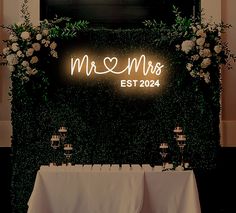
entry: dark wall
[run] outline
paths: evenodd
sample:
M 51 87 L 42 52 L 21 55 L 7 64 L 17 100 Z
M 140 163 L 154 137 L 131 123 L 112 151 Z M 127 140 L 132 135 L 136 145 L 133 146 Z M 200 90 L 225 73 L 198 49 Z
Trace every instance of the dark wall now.
M 127 27 L 131 28 L 135 27 L 139 27 L 142 25 L 142 21 L 149 19 L 154 19 L 161 20 L 165 22 L 171 22 L 174 18 L 170 15 L 174 5 L 179 8 L 183 15 L 189 17 L 195 13 L 199 13 L 200 9 L 200 0 L 131 0 L 69 0 L 71 1 L 65 0 L 56 1 L 54 0 L 41 0 L 41 19 L 48 18 L 50 19 L 56 17 L 54 15 L 72 17 L 70 18 L 88 20 L 92 26 L 100 26 L 100 25 L 111 28 L 122 27 Z
M 0 212 L 9 213 L 11 212 L 10 197 L 10 191 L 11 173 L 11 148 L 4 147 L 1 147 L 0 150 L 0 191 Z
M 236 162 L 236 148 L 221 148 L 218 150 L 217 161 L 217 167 L 213 170 L 205 171 L 195 170 L 195 174 L 198 186 L 199 196 L 201 205 L 202 213 L 236 213 L 235 198 L 234 194 L 236 190 L 236 175 L 234 171 L 235 166 Z

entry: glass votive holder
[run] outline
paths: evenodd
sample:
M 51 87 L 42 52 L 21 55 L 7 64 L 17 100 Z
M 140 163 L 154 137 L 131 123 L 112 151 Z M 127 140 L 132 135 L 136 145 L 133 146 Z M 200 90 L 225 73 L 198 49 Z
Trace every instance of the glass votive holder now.
M 60 139 L 59 135 L 55 134 L 51 136 L 51 141 L 50 139 L 51 143 L 51 147 L 54 149 L 57 149 L 60 145 Z

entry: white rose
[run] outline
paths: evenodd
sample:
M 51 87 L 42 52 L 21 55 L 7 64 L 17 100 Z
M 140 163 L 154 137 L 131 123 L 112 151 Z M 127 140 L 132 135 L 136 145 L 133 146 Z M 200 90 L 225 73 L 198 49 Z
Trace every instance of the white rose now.
M 21 33 L 21 38 L 25 40 L 29 39 L 30 37 L 30 33 L 26 31 L 25 31 Z
M 222 46 L 221 45 L 217 45 L 214 47 L 214 51 L 218 54 L 222 51 Z
M 7 47 L 3 49 L 3 55 L 5 55 L 5 56 L 9 54 L 10 53 L 10 49 L 11 48 Z
M 29 62 L 28 61 L 24 61 L 20 64 L 24 67 L 28 67 L 29 66 Z
M 212 55 L 211 51 L 209 50 L 211 49 L 204 48 L 206 49 L 202 49 L 199 51 L 199 55 L 204 58 L 205 57 L 211 57 Z
M 57 44 L 54 42 L 53 41 L 50 45 L 50 49 L 53 50 L 57 47 Z
M 24 57 L 24 55 L 20 49 L 19 51 L 16 52 L 18 53 L 16 53 L 18 57 Z
M 42 35 L 47 36 L 49 34 L 49 30 L 48 29 L 44 29 L 42 32 Z
M 196 40 L 196 44 L 200 46 L 203 46 L 205 42 L 205 38 L 203 37 L 201 37 Z
M 19 44 L 18 43 L 14 43 L 11 45 L 11 49 L 15 52 L 19 50 Z
M 32 46 L 35 51 L 39 51 L 41 47 L 42 46 L 38 43 L 33 43 Z
M 15 71 L 15 67 L 11 65 L 9 65 L 8 68 L 10 72 L 11 72 Z
M 10 41 L 14 42 L 18 41 L 18 37 L 12 34 L 10 34 L 9 39 Z
M 9 65 L 14 65 L 18 64 L 18 59 L 16 55 L 17 54 L 9 54 L 11 55 L 7 55 L 6 60 L 7 60 Z
M 34 68 L 35 69 L 31 69 L 30 67 L 28 67 L 26 72 L 30 77 L 30 75 L 34 75 L 37 74 L 38 71 Z
M 203 29 L 199 29 L 196 33 L 196 35 L 204 38 L 206 37 L 206 34 Z
M 199 59 L 199 55 L 198 54 L 194 54 L 196 55 L 191 56 L 191 58 L 193 61 L 197 61 Z
M 187 54 L 188 53 L 190 53 L 188 52 L 192 50 L 192 49 L 195 45 L 195 43 L 191 40 L 185 40 L 181 45 L 181 50 Z
M 54 58 L 58 58 L 58 55 L 56 51 L 55 50 L 51 50 L 53 51 L 50 51 L 50 53 Z
M 175 46 L 177 51 L 179 51 L 181 48 L 182 47 L 178 44 Z
M 201 68 L 205 69 L 206 68 L 211 64 L 211 59 L 210 58 L 207 58 L 203 59 L 203 60 L 201 64 Z
M 187 63 L 186 67 L 188 71 L 191 71 L 193 66 L 193 64 L 189 63 Z
M 37 34 L 36 36 L 36 40 L 38 40 L 38 41 L 42 39 L 42 34 Z
M 31 64 L 34 64 L 38 62 L 38 57 L 37 56 L 33 56 L 30 61 Z
M 33 55 L 34 51 L 34 49 L 33 48 L 29 48 L 26 52 L 26 56 L 28 57 Z
M 44 46 L 47 47 L 49 46 L 50 42 L 49 40 L 45 40 L 45 42 Z

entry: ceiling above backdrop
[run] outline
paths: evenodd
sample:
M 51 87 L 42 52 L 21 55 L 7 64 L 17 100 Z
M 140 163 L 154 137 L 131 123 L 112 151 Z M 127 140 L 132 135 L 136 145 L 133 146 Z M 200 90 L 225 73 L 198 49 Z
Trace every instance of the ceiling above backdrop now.
M 150 19 L 161 20 L 167 23 L 171 23 L 174 17 L 172 13 L 173 4 L 174 5 L 179 8 L 183 16 L 189 17 L 200 13 L 200 0 L 40 0 L 40 16 L 41 20 L 46 18 L 51 20 L 56 15 L 60 17 L 63 16 L 70 17 L 76 20 L 82 19 L 90 22 L 90 26 L 95 27 L 101 26 L 111 28 L 136 28 L 141 27 L 144 20 Z

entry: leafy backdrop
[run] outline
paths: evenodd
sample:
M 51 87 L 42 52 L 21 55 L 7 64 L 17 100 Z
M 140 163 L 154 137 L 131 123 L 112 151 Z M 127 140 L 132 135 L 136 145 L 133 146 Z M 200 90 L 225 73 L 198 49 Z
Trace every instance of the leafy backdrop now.
M 117 51 L 122 51 L 139 48 L 156 51 L 169 60 L 168 83 L 159 94 L 148 98 L 142 97 L 120 95 L 110 86 L 101 82 L 94 85 L 61 83 L 61 80 L 55 81 L 57 70 L 57 63 L 53 62 L 44 69 L 52 73 L 48 76 L 49 85 L 46 89 L 36 88 L 32 89 L 33 83 L 36 84 L 37 79 L 24 85 L 19 78 L 12 76 L 12 113 L 13 135 L 12 140 L 13 156 L 13 169 L 12 184 L 14 208 L 16 212 L 25 212 L 30 194 L 31 194 L 36 173 L 40 165 L 49 164 L 52 159 L 52 150 L 50 146 L 50 137 L 61 125 L 68 126 L 68 136 L 67 141 L 73 144 L 75 152 L 72 159 L 74 163 L 81 164 L 106 163 L 149 163 L 153 165 L 161 163 L 158 147 L 161 142 L 165 141 L 169 143 L 170 149 L 169 161 L 177 162 L 179 155 L 178 148 L 173 138 L 173 129 L 178 124 L 182 126 L 187 137 L 187 142 L 185 158 L 193 168 L 211 169 L 215 167 L 217 149 L 219 145 L 219 114 L 220 110 L 219 97 L 220 92 L 219 71 L 215 69 L 215 76 L 212 76 L 212 84 L 208 85 L 199 79 L 192 78 L 184 68 L 185 64 L 180 60 L 176 60 L 176 56 L 171 48 L 164 46 L 154 47 L 152 42 L 157 35 L 148 29 L 122 30 L 89 29 L 80 33 L 78 40 L 86 38 L 88 43 L 98 50 L 105 47 L 120 47 Z M 62 150 L 60 150 L 57 157 L 57 162 L 62 162 L 64 158 Z M 64 41 L 58 41 L 58 45 L 62 45 Z M 46 91 L 47 99 L 43 98 Z

